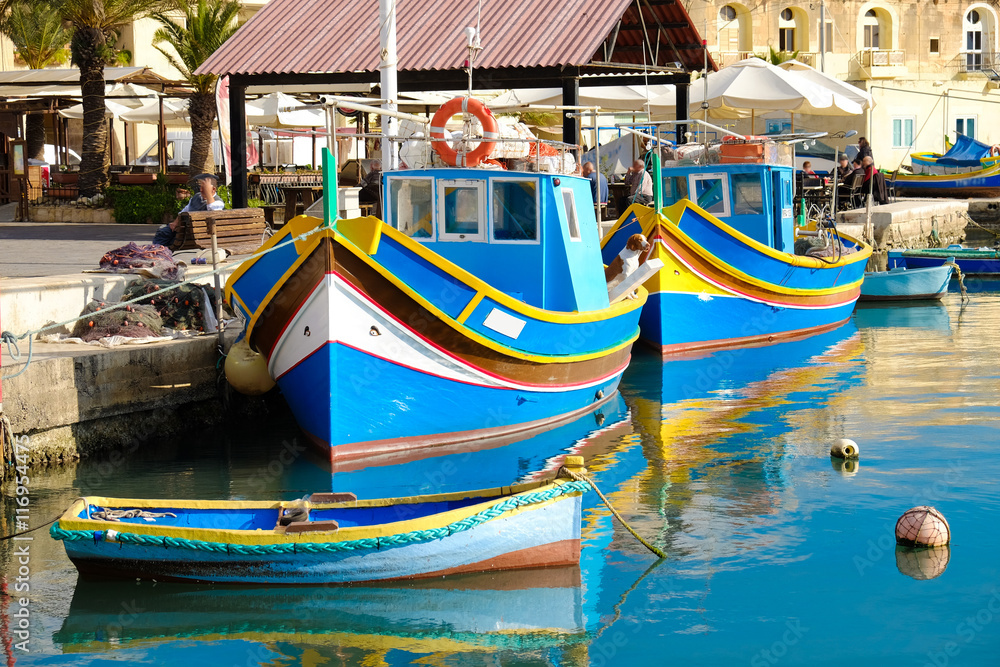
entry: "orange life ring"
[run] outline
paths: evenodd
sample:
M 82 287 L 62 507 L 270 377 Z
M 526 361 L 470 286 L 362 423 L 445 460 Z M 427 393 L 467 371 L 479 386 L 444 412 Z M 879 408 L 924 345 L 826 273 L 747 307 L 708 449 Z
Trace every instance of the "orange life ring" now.
M 1000 156 L 1000 144 L 996 144 L 991 147 L 989 153 L 990 157 L 995 157 Z
M 435 114 L 431 122 L 430 135 L 434 149 L 444 162 L 452 166 L 460 166 L 475 167 L 490 154 L 499 136 L 498 125 L 491 111 L 481 100 L 471 97 L 456 97 L 442 105 Z M 477 148 L 461 155 L 445 141 L 445 125 L 455 114 L 470 112 L 480 121 L 483 129 L 483 139 Z

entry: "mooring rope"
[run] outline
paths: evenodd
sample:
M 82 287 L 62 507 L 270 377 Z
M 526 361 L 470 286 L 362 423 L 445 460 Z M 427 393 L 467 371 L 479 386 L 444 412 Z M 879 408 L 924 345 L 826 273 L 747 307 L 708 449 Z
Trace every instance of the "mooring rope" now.
M 959 266 L 956 262 L 951 262 L 945 261 L 942 266 L 951 266 L 956 274 L 960 285 L 961 295 L 961 301 L 971 300 L 967 293 L 966 287 L 964 283 L 964 278 L 961 270 Z
M 6 415 L 0 411 L 0 456 L 4 457 L 0 463 L 0 480 L 4 479 L 8 465 L 15 460 L 14 434 L 10 421 Z
M 9 331 L 3 331 L 0 335 L 0 342 L 6 343 L 13 360 L 17 362 L 20 358 L 20 352 L 17 346 L 17 341 L 28 338 L 29 343 L 28 358 L 23 367 L 19 369 L 17 373 L 1 376 L 4 380 L 16 377 L 25 371 L 31 362 L 32 354 L 31 342 L 35 336 L 44 332 L 61 328 L 85 319 L 92 317 L 91 312 L 65 320 L 61 322 L 51 324 L 16 335 Z M 206 273 L 179 282 L 152 292 L 138 296 L 132 299 L 103 307 L 101 312 L 107 312 L 133 305 L 139 302 L 173 290 L 185 284 L 190 284 L 237 266 L 243 263 L 238 264 L 221 266 Z M 299 241 L 305 240 L 312 235 L 328 228 L 321 225 L 298 236 L 292 237 L 270 248 L 255 253 L 243 262 L 255 259 Z
M 104 531 L 76 530 L 65 530 L 54 524 L 49 532 L 54 539 L 71 541 L 92 540 L 96 542 L 103 539 L 142 546 L 177 548 L 218 553 L 246 555 L 260 555 L 310 553 L 331 553 L 374 549 L 428 542 L 446 537 L 459 532 L 463 532 L 518 508 L 540 503 L 565 495 L 589 490 L 593 485 L 584 480 L 577 480 L 542 490 L 509 497 L 469 517 L 438 528 L 411 531 L 383 537 L 326 543 L 292 542 L 258 545 L 249 545 L 120 532 L 110 536 Z
M 578 473 L 567 467 L 563 467 L 561 472 L 564 472 L 574 480 L 588 484 L 597 494 L 613 515 L 639 542 L 649 550 L 660 558 L 666 558 L 667 554 L 650 543 L 638 534 L 618 512 L 589 476 L 585 474 Z

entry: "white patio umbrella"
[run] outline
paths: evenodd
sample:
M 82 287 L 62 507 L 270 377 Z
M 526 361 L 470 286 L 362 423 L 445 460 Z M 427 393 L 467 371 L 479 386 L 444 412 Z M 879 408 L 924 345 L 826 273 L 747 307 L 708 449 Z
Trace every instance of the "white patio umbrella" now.
M 124 114 L 134 110 L 131 108 L 123 105 L 111 100 L 106 100 L 105 104 L 106 106 L 105 118 L 119 118 Z M 66 118 L 79 120 L 83 118 L 83 104 L 78 104 L 65 109 L 59 110 L 58 114 Z
M 137 108 L 157 97 L 157 92 L 149 88 L 137 84 L 129 83 L 118 83 L 106 86 L 105 96 L 108 100 L 130 108 Z
M 579 106 L 599 106 L 604 110 L 644 112 L 644 105 L 655 98 L 670 95 L 672 100 L 674 85 L 655 84 L 650 86 L 632 85 L 592 86 L 581 86 L 579 93 Z M 562 105 L 562 90 L 558 88 L 544 88 L 540 89 L 518 89 L 510 90 L 492 99 L 489 103 L 491 110 L 530 104 L 545 105 Z
M 188 111 L 188 99 L 165 99 L 163 101 L 163 122 L 165 126 L 174 127 L 189 127 L 190 123 Z M 121 120 L 128 122 L 158 124 L 160 123 L 160 100 L 154 99 L 147 102 L 141 106 L 120 115 Z
M 778 65 L 781 69 L 794 72 L 799 75 L 818 85 L 822 86 L 855 102 L 861 106 L 862 110 L 870 110 L 874 105 L 872 96 L 867 92 L 863 90 L 820 71 L 805 63 L 795 60 L 789 60 Z
M 782 69 L 758 58 L 748 58 L 707 76 L 707 95 L 702 81 L 691 85 L 690 106 L 689 114 L 697 115 L 702 106 L 702 101 L 707 99 L 710 114 L 719 117 L 720 113 L 750 109 L 751 113 L 751 123 L 757 110 L 777 110 L 818 115 L 857 115 L 863 112 L 861 105 L 846 96 L 819 85 L 792 71 Z M 660 98 L 651 103 L 652 112 L 673 113 L 674 99 Z
M 252 125 L 285 128 L 317 127 L 326 125 L 326 115 L 322 107 L 317 105 L 307 105 L 282 92 L 274 92 L 253 101 L 247 102 L 245 108 L 248 123 Z

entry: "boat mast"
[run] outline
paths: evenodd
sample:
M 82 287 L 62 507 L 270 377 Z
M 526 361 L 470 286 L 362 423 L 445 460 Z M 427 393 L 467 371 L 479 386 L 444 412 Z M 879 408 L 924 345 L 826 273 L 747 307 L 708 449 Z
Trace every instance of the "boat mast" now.
M 396 11 L 396 0 L 379 0 L 380 36 L 380 74 L 381 96 L 384 101 L 382 108 L 392 112 L 397 111 L 398 88 L 397 84 Z M 391 137 L 397 136 L 397 123 L 395 117 L 387 116 L 382 119 L 382 136 L 381 147 L 383 170 L 394 170 L 398 168 L 398 156 Z

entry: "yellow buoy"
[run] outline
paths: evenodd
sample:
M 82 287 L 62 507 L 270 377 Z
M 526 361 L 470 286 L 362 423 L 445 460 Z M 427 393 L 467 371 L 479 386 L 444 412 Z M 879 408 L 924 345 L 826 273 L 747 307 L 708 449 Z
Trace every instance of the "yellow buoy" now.
M 274 387 L 275 383 L 268 372 L 266 359 L 260 354 L 250 349 L 246 340 L 242 339 L 233 345 L 226 358 L 225 367 L 225 372 L 227 380 L 232 387 L 241 394 L 252 396 L 262 395 Z

